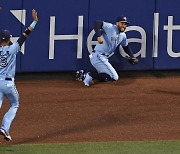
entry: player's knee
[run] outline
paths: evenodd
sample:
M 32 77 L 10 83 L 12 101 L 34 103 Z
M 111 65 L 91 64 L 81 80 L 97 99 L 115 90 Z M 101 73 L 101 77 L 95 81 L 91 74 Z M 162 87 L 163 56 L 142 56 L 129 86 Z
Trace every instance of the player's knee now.
M 113 80 L 117 81 L 119 78 L 118 74 L 116 74 L 113 76 Z

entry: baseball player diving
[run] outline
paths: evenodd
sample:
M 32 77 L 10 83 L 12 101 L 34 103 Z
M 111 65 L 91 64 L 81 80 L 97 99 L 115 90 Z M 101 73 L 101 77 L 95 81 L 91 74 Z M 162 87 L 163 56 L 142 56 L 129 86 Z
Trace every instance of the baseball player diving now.
M 2 124 L 0 130 L 0 135 L 2 135 L 3 136 L 5 140 L 9 141 L 13 140 L 9 134 L 10 127 L 12 122 L 16 115 L 19 105 L 19 95 L 14 82 L 15 73 L 16 61 L 16 56 L 28 36 L 32 31 L 35 27 L 38 21 L 37 12 L 33 8 L 32 13 L 32 15 L 33 21 L 29 27 L 24 31 L 22 35 L 17 41 L 18 42 L 12 43 L 10 40 L 11 35 L 9 30 L 4 30 L 0 32 L 0 44 L 1 42 L 0 51 L 0 107 L 1 107 L 3 100 L 4 97 L 8 97 L 7 98 L 10 103 L 10 107 L 8 111 L 4 116 L 2 120 Z
M 83 70 L 77 71 L 76 78 L 77 76 L 77 80 L 82 81 L 84 82 L 85 86 L 90 86 L 94 78 L 95 79 L 101 81 L 115 81 L 119 79 L 117 72 L 109 62 L 108 59 L 119 47 L 121 45 L 124 50 L 129 56 L 130 57 L 126 57 L 130 64 L 138 64 L 138 59 L 134 57 L 134 56 L 128 44 L 127 38 L 125 32 L 128 22 L 126 17 L 122 16 L 119 16 L 116 21 L 116 24 L 112 24 L 107 22 L 101 21 L 95 21 L 94 27 L 95 35 L 96 33 L 98 43 L 96 45 L 93 52 L 89 56 L 91 64 L 92 64 L 97 71 L 98 72 L 86 72 Z

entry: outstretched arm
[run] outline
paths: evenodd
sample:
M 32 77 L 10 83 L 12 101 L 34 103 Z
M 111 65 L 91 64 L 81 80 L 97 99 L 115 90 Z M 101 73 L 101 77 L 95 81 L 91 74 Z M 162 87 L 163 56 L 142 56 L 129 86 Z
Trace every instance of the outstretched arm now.
M 124 57 L 128 60 L 129 63 L 135 65 L 133 64 L 138 64 L 138 59 L 135 57 L 134 56 L 132 51 L 129 45 L 125 46 L 122 46 L 124 50 L 129 56 L 128 58 L 128 56 Z
M 32 10 L 32 15 L 33 21 L 29 27 L 24 31 L 22 35 L 17 41 L 20 47 L 22 46 L 22 45 L 25 41 L 28 36 L 35 27 L 38 21 L 37 13 L 35 9 Z
M 27 28 L 23 34 L 26 38 L 35 27 L 36 23 L 37 25 L 38 20 L 37 13 L 35 9 L 32 10 L 32 15 L 33 21 L 31 25 Z
M 129 45 L 125 46 L 122 46 L 122 47 L 127 54 L 131 57 L 135 57 L 134 56 L 131 49 Z

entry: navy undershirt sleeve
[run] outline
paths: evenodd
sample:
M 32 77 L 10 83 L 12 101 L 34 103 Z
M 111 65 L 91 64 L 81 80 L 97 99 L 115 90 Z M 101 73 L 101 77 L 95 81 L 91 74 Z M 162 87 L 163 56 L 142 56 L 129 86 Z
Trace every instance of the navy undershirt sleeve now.
M 129 45 L 125 46 L 122 46 L 122 47 L 127 54 L 131 57 L 134 57 L 133 53 Z
M 95 21 L 94 25 L 94 29 L 97 37 L 100 37 L 101 35 L 101 30 L 103 25 L 103 21 Z
M 22 46 L 26 39 L 26 38 L 23 34 L 17 41 L 20 47 Z

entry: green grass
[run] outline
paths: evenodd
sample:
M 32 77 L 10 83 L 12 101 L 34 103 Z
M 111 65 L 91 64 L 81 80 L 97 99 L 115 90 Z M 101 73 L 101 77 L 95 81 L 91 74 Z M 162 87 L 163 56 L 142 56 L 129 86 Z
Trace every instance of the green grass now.
M 69 143 L 49 144 L 29 144 L 13 145 L 5 146 L 1 145 L 0 148 L 0 154 L 52 154 L 180 154 L 180 140 L 176 140 L 178 141 L 148 141 L 144 142 L 140 141 L 134 142 L 96 142 L 86 143 L 88 142 L 80 143 Z

